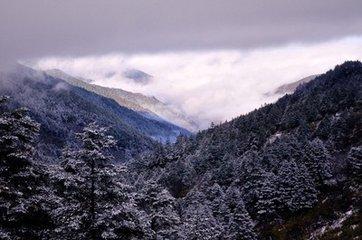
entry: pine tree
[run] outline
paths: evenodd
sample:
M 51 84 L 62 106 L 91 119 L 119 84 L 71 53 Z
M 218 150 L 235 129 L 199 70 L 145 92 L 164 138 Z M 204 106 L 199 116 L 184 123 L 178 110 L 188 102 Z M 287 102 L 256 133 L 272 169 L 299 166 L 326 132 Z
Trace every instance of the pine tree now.
M 108 173 L 103 181 L 106 181 L 108 188 L 106 193 L 101 196 L 103 204 L 101 211 L 98 215 L 97 228 L 102 231 L 101 235 L 102 239 L 112 240 L 123 239 L 125 240 L 146 239 L 150 236 L 151 228 L 147 214 L 140 210 L 137 205 L 135 189 L 126 183 L 127 182 L 123 175 L 129 170 L 122 166 L 113 166 L 107 168 Z
M 278 198 L 277 191 L 276 176 L 271 172 L 267 172 L 259 166 L 257 165 L 250 169 L 244 180 L 245 182 L 243 185 L 243 197 L 248 208 L 253 212 L 255 212 L 259 219 L 263 221 L 267 221 L 271 218 L 275 217 L 277 210 Z
M 317 192 L 314 183 L 307 170 L 303 165 L 299 166 L 292 160 L 289 161 L 284 161 L 281 166 L 278 173 L 279 185 L 278 192 L 280 196 L 279 200 L 284 210 L 292 212 L 313 207 L 317 200 Z
M 229 222 L 229 225 L 225 237 L 224 235 L 224 239 L 235 240 L 233 239 L 248 240 L 255 240 L 259 238 L 257 236 L 253 229 L 254 225 L 251 218 L 249 214 L 246 210 L 244 204 L 242 200 L 239 200 L 239 201 L 234 210 L 231 214 Z
M 276 171 L 284 160 L 294 159 L 298 163 L 303 162 L 304 150 L 301 143 L 304 143 L 307 139 L 298 135 L 298 138 L 291 136 L 283 136 L 273 142 L 265 147 L 263 154 L 264 157 L 262 161 L 263 167 L 267 169 L 272 171 Z
M 317 130 L 316 128 L 315 134 L 318 138 L 323 140 L 327 140 L 331 134 L 331 122 L 329 118 L 328 117 L 324 117 L 319 124 Z
M 176 210 L 176 201 L 170 194 L 167 190 L 154 181 L 145 182 L 141 190 L 136 197 L 137 204 L 147 213 L 153 233 L 155 239 L 178 239 L 178 231 L 180 223 L 180 218 Z
M 21 170 L 31 165 L 33 161 L 35 140 L 36 140 L 40 127 L 40 125 L 27 116 L 27 108 L 20 108 L 15 110 L 2 112 L 0 116 L 0 143 L 1 147 L 0 151 L 1 165 L 1 175 L 5 176 Z M 6 103 L 8 98 L 2 97 L 0 100 L 0 104 Z
M 219 184 L 215 183 L 213 185 L 208 188 L 206 194 L 207 198 L 210 203 L 209 205 L 213 213 L 213 215 L 218 222 L 219 222 L 221 227 L 222 227 L 227 224 L 225 223 L 228 221 L 228 217 L 230 213 L 226 200 L 226 196 Z
M 62 212 L 64 217 L 71 216 L 67 218 L 68 222 L 63 224 L 59 230 L 58 234 L 64 234 L 69 233 L 68 237 L 73 238 L 77 232 L 80 238 L 100 239 L 102 231 L 98 224 L 99 216 L 104 207 L 108 207 L 101 202 L 105 200 L 104 196 L 109 195 L 112 187 L 111 183 L 112 171 L 109 167 L 108 163 L 112 157 L 106 155 L 105 150 L 113 146 L 115 142 L 112 136 L 106 134 L 108 128 L 100 127 L 96 123 L 91 123 L 83 129 L 83 132 L 77 134 L 77 138 L 81 141 L 82 145 L 81 149 L 73 150 L 65 149 L 64 151 L 62 164 L 64 171 L 63 179 L 65 191 L 65 197 L 69 201 L 64 203 L 65 207 Z
M 360 183 L 362 178 L 362 147 L 360 146 L 356 147 L 353 147 L 349 152 L 347 162 L 348 160 L 348 168 L 350 171 L 350 177 L 358 183 Z
M 197 176 L 196 172 L 191 163 L 189 159 L 181 159 L 172 163 L 168 166 L 160 179 L 160 183 L 167 187 L 167 188 L 173 196 L 177 198 L 185 196 L 191 187 L 195 184 L 195 180 Z
M 217 221 L 214 217 L 212 211 L 208 205 L 205 195 L 201 191 L 196 191 L 189 196 L 188 203 L 185 209 L 183 209 L 182 218 L 183 225 L 180 231 L 183 235 L 181 239 L 194 240 L 204 239 L 203 240 L 219 239 L 221 235 L 222 230 Z
M 51 197 L 43 193 L 47 191 L 43 187 L 44 182 L 42 169 L 34 162 L 35 148 L 35 142 L 39 131 L 40 125 L 29 117 L 25 108 L 21 108 L 13 110 L 8 109 L 5 105 L 8 101 L 9 97 L 1 97 L 0 100 L 0 167 L 0 235 L 2 239 L 37 239 L 49 226 L 51 221 L 45 208 L 46 202 L 46 197 Z
M 317 187 L 319 187 L 327 183 L 328 180 L 332 177 L 330 163 L 330 159 L 331 157 L 323 142 L 318 139 L 314 139 L 316 140 L 311 141 L 306 144 L 305 151 L 306 155 L 304 157 L 306 158 L 302 161 L 307 168 Z
M 311 131 L 308 125 L 308 124 L 305 119 L 300 119 L 299 121 L 299 125 L 297 133 L 297 138 L 302 142 L 306 141 L 310 136 L 311 135 Z

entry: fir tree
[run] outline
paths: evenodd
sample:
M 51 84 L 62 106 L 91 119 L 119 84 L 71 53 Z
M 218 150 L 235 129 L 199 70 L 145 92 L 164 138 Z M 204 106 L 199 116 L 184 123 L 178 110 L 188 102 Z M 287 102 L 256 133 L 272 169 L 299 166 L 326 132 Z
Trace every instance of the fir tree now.
M 312 179 L 309 175 L 307 169 L 303 165 L 299 166 L 292 160 L 289 161 L 284 161 L 281 166 L 278 173 L 279 185 L 279 189 L 278 187 L 280 197 L 279 200 L 285 210 L 293 212 L 304 209 L 312 208 L 317 201 L 317 192 L 314 184 Z
M 259 219 L 266 221 L 271 218 L 275 217 L 277 210 L 278 197 L 277 192 L 276 176 L 271 172 L 267 172 L 259 166 L 254 166 L 247 175 L 244 180 L 243 191 L 244 195 L 243 196 L 248 208 L 255 212 Z
M 327 183 L 328 180 L 332 177 L 330 159 L 331 157 L 329 152 L 322 141 L 316 138 L 315 140 L 308 142 L 305 147 L 305 159 L 302 161 L 307 168 L 317 187 L 319 187 Z
M 66 218 L 70 221 L 59 229 L 59 234 L 64 231 L 69 233 L 71 238 L 73 234 L 77 232 L 81 238 L 86 237 L 92 239 L 100 239 L 102 231 L 98 225 L 98 218 L 104 206 L 102 202 L 104 195 L 107 195 L 113 186 L 108 184 L 111 182 L 110 177 L 110 172 L 107 165 L 111 158 L 110 156 L 106 155 L 105 150 L 111 147 L 115 144 L 113 137 L 106 134 L 108 128 L 100 127 L 93 122 L 83 129 L 83 132 L 77 134 L 77 138 L 81 141 L 82 145 L 81 149 L 75 150 L 66 149 L 64 152 L 62 165 L 65 172 L 64 180 L 65 196 L 70 201 L 63 204 L 67 205 L 64 214 L 72 216 L 71 218 Z M 74 232 L 68 231 L 72 228 Z
M 0 232 L 2 239 L 37 239 L 49 226 L 51 221 L 45 209 L 46 201 L 44 197 L 51 197 L 43 194 L 47 190 L 43 188 L 44 174 L 40 167 L 34 162 L 35 149 L 34 147 L 40 127 L 41 126 L 29 117 L 25 108 L 21 108 L 13 110 L 8 109 L 5 105 L 8 101 L 8 97 L 0 97 L 0 107 L 1 111 L 0 116 L 0 212 Z
M 242 200 L 240 200 L 236 206 L 233 212 L 230 217 L 229 226 L 225 236 L 224 239 L 228 239 L 232 240 L 236 239 L 245 240 L 254 240 L 259 239 L 254 231 L 254 225 L 248 213 L 245 208 L 244 204 Z
M 140 207 L 142 209 L 147 213 L 155 239 L 178 239 L 178 230 L 180 223 L 180 218 L 176 210 L 176 204 L 175 199 L 171 196 L 169 192 L 154 181 L 150 181 L 144 183 L 143 187 L 136 197 L 137 203 Z
M 350 171 L 350 177 L 355 181 L 358 183 L 361 183 L 362 175 L 362 147 L 360 146 L 356 147 L 352 147 L 350 151 L 349 152 L 347 162 L 348 160 L 348 168 Z
M 206 201 L 205 203 L 206 198 L 204 194 L 198 191 L 193 193 L 192 193 L 188 200 L 188 205 L 183 213 L 182 220 L 183 224 L 181 229 L 181 233 L 183 233 L 182 239 L 195 240 L 203 239 L 204 240 L 219 239 L 221 235 L 222 230 L 218 223 L 214 217 L 212 211 Z
M 213 215 L 220 224 L 222 227 L 228 220 L 228 219 L 230 211 L 226 202 L 226 196 L 219 184 L 215 183 L 207 189 L 207 193 L 206 193 L 208 200 L 210 203 L 210 207 L 213 213 Z

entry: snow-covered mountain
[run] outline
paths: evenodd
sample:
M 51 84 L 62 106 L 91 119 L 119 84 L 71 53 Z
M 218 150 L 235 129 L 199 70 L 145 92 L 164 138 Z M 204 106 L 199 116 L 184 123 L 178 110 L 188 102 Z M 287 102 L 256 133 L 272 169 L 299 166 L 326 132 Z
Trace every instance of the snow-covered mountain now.
M 41 71 L 37 71 L 33 69 L 20 65 L 18 65 L 15 69 L 4 72 L 0 72 L 0 96 L 5 95 L 9 96 L 14 107 L 21 106 L 28 108 L 32 117 L 41 124 L 40 134 L 39 153 L 44 160 L 53 159 L 59 155 L 64 145 L 69 144 L 74 144 L 73 137 L 76 132 L 87 124 L 94 121 L 103 126 L 110 126 L 118 144 L 114 151 L 116 156 L 122 159 L 154 147 L 156 141 L 163 142 L 169 141 L 174 142 L 179 134 L 190 135 L 188 131 L 169 122 L 144 116 L 138 112 L 119 104 L 114 100 L 80 87 L 70 84 L 62 78 L 51 76 Z
M 120 105 L 136 111 L 149 118 L 169 122 L 186 129 L 192 132 L 196 132 L 199 128 L 197 124 L 183 113 L 162 102 L 155 97 L 151 97 L 138 93 L 134 93 L 116 88 L 109 88 L 91 84 L 81 78 L 74 77 L 58 69 L 46 70 L 46 73 L 54 77 L 62 79 L 73 85 L 80 87 L 98 94 L 115 100 Z M 150 79 L 151 76 L 139 70 L 131 70 L 127 73 L 129 78 L 135 79 L 142 82 Z

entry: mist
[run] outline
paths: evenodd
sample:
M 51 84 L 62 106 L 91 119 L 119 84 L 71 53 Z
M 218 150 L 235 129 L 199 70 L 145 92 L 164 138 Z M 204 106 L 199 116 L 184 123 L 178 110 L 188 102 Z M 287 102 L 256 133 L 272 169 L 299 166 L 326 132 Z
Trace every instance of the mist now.
M 199 123 L 202 129 L 208 127 L 211 122 L 222 122 L 246 113 L 264 104 L 275 101 L 279 96 L 266 96 L 266 93 L 278 87 L 283 84 L 293 82 L 310 75 L 322 73 L 347 60 L 362 60 L 362 37 L 350 37 L 337 40 L 314 44 L 289 44 L 281 47 L 259 48 L 251 50 L 242 50 L 232 49 L 226 50 L 182 51 L 136 54 L 115 53 L 95 56 L 49 57 L 35 60 L 30 64 L 39 69 L 47 69 L 58 68 L 72 75 L 92 80 L 93 84 L 136 92 L 154 96 L 176 108 L 181 109 Z M 133 82 L 123 76 L 128 69 L 137 69 L 145 72 L 153 76 L 152 81 L 145 85 Z

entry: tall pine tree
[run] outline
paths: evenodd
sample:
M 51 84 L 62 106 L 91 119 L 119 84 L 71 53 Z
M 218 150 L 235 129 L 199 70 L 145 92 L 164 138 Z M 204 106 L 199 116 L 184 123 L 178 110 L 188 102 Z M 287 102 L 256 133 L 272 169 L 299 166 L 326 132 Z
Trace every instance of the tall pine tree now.
M 27 109 L 23 108 L 12 110 L 7 107 L 8 97 L 1 97 L 0 100 L 0 189 L 0 239 L 39 239 L 42 231 L 45 231 L 50 224 L 50 219 L 43 205 L 45 201 L 42 185 L 44 182 L 42 178 L 44 174 L 41 169 L 34 161 L 36 139 L 40 128 L 40 125 L 30 118 L 27 113 Z
M 97 239 L 101 239 L 102 229 L 99 225 L 100 216 L 102 212 L 107 205 L 105 204 L 106 200 L 105 196 L 109 195 L 112 187 L 111 182 L 112 173 L 109 169 L 109 162 L 112 158 L 106 154 L 106 150 L 114 145 L 115 141 L 112 136 L 107 135 L 107 128 L 98 126 L 96 123 L 92 123 L 84 128 L 82 132 L 77 134 L 77 138 L 81 141 L 81 148 L 76 150 L 71 150 L 67 149 L 64 151 L 62 164 L 64 171 L 64 176 L 60 176 L 63 180 L 65 192 L 65 197 L 68 202 L 63 203 L 63 214 L 68 222 L 63 224 L 58 230 L 58 234 L 64 234 L 69 233 L 68 237 L 73 238 L 77 232 L 79 238 Z

